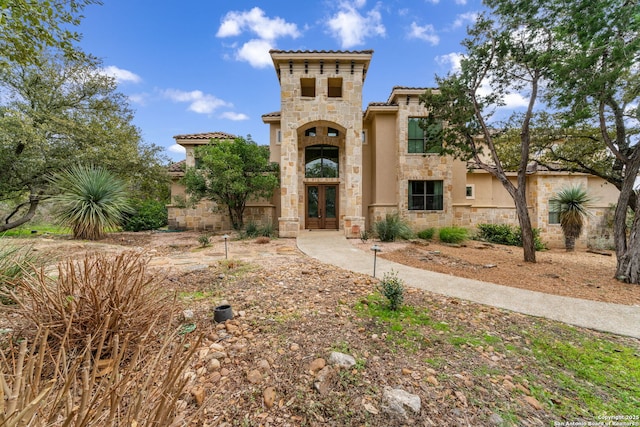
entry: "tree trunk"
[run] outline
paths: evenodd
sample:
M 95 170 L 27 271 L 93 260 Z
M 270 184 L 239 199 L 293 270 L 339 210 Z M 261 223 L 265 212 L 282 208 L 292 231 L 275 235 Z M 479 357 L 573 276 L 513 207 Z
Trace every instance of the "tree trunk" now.
M 518 191 L 517 195 L 514 199 L 522 236 L 522 244 L 524 255 L 524 261 L 535 263 L 536 261 L 536 255 L 533 231 L 532 228 L 529 213 L 527 207 L 526 196 L 522 191 Z
M 640 284 L 640 215 L 636 214 L 631 228 L 629 238 L 624 253 L 620 254 L 617 253 L 617 259 L 616 278 L 621 281 L 634 284 Z M 616 241 L 616 250 L 618 245 Z
M 576 239 L 575 236 L 573 236 L 565 235 L 565 247 L 567 252 L 573 252 L 575 249 L 575 243 Z
M 0 224 L 0 232 L 2 232 L 15 228 L 28 222 L 32 219 L 36 212 L 40 199 L 37 195 L 31 195 L 29 202 L 17 206 L 15 210 L 7 217 L 5 224 Z M 28 204 L 29 206 L 28 211 L 20 219 L 10 222 L 9 223 L 10 218 L 18 212 L 20 208 Z
M 228 207 L 228 209 L 233 229 L 236 230 L 241 230 L 244 225 L 243 217 L 244 211 L 244 206 L 240 207 L 236 207 L 234 208 Z

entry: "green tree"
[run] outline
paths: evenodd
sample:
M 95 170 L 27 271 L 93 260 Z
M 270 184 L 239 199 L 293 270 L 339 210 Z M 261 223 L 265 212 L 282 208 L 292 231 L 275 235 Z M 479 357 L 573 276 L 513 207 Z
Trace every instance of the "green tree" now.
M 574 251 L 575 247 L 575 242 L 582 232 L 584 224 L 584 219 L 589 215 L 588 208 L 592 200 L 585 189 L 580 186 L 562 188 L 550 201 L 550 204 L 559 215 L 560 223 L 565 239 L 565 246 L 567 251 Z
M 468 32 L 468 36 L 462 43 L 465 49 L 459 72 L 442 77 L 436 76 L 439 90 L 430 90 L 421 96 L 421 102 L 431 109 L 431 115 L 447 124 L 442 131 L 443 143 L 441 154 L 472 161 L 474 165 L 486 171 L 498 179 L 513 199 L 522 233 L 524 260 L 528 262 L 536 262 L 534 237 L 527 205 L 526 172 L 530 154 L 532 118 L 543 80 L 549 72 L 550 31 L 543 27 L 531 27 L 521 28 L 518 22 L 513 22 L 509 16 L 497 14 L 493 20 L 482 14 Z M 496 138 L 500 134 L 490 120 L 498 108 L 505 105 L 505 98 L 508 94 L 519 91 L 528 93 L 526 111 L 522 114 L 512 116 L 510 128 L 517 122 L 519 141 L 519 161 L 517 165 L 517 179 L 515 184 L 509 177 L 510 168 L 506 167 L 497 147 Z
M 252 198 L 267 198 L 271 197 L 279 182 L 276 165 L 269 162 L 269 149 L 265 146 L 259 146 L 249 138 L 238 138 L 233 141 L 222 141 L 195 148 L 195 156 L 198 161 L 198 168 L 188 167 L 183 179 L 187 192 L 191 197 L 192 202 L 196 202 L 203 198 L 207 198 L 222 206 L 226 206 L 234 229 L 239 230 L 243 228 L 244 222 L 243 216 L 247 201 Z
M 72 44 L 81 38 L 79 33 L 72 31 L 72 27 L 79 25 L 82 18 L 81 12 L 88 4 L 101 4 L 99 0 L 67 0 L 45 1 L 13 0 L 0 0 L 0 69 L 7 67 L 12 63 L 24 65 L 37 63 L 42 53 L 48 48 L 56 48 L 62 50 L 68 56 L 78 56 L 82 54 Z
M 38 65 L 15 66 L 0 72 L 0 89 L 4 93 L 0 106 L 0 202 L 10 203 L 11 209 L 0 221 L 0 232 L 27 223 L 35 213 L 40 201 L 53 194 L 46 176 L 64 169 L 74 163 L 93 164 L 106 168 L 127 182 L 131 197 L 166 199 L 169 182 L 159 148 L 142 142 L 139 129 L 132 124 L 133 114 L 124 95 L 118 93 L 115 80 L 99 72 L 100 62 L 93 58 L 71 59 L 50 54 Z
M 56 174 L 48 179 L 59 190 L 59 194 L 51 198 L 55 205 L 55 212 L 59 225 L 71 228 L 75 239 L 97 240 L 103 238 L 105 230 L 118 227 L 124 219 L 125 215 L 133 210 L 129 202 L 125 184 L 115 176 L 105 169 L 78 165 Z
M 616 277 L 629 283 L 640 283 L 640 216 L 636 215 L 630 231 L 625 222 L 628 207 L 635 208 L 637 198 L 633 188 L 640 169 L 640 146 L 638 138 L 640 83 L 638 63 L 640 63 L 640 17 L 638 0 L 485 0 L 498 14 L 511 17 L 516 21 L 551 29 L 555 39 L 553 54 L 552 72 L 549 76 L 547 98 L 563 115 L 563 127 L 590 127 L 598 129 L 592 147 L 605 147 L 607 152 L 604 161 L 611 163 L 610 174 L 619 176 L 618 183 L 620 193 L 614 217 L 614 235 L 617 259 Z

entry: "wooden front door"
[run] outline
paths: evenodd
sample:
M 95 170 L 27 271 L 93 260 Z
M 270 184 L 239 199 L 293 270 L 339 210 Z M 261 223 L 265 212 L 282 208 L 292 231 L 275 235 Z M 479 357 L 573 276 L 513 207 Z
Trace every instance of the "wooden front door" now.
M 338 202 L 338 184 L 310 184 L 306 186 L 306 229 L 339 229 Z

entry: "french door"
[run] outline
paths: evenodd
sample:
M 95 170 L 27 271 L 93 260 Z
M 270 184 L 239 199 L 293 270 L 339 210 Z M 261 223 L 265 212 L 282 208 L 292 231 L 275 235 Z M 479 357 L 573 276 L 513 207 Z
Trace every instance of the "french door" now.
M 306 187 L 306 229 L 339 229 L 338 200 L 338 184 L 308 184 Z

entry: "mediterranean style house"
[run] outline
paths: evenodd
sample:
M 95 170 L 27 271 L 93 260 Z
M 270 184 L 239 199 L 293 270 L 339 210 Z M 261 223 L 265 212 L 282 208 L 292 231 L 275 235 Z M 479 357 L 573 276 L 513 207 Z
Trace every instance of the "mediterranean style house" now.
M 499 181 L 486 172 L 455 159 L 438 155 L 438 142 L 418 124 L 420 120 L 429 118 L 428 108 L 417 100 L 428 88 L 394 87 L 387 101 L 371 103 L 362 111 L 362 92 L 373 51 L 289 51 L 271 50 L 271 55 L 281 88 L 280 111 L 264 114 L 262 120 L 270 127 L 270 160 L 279 164 L 281 185 L 272 200 L 254 201 L 247 206 L 245 222 L 272 223 L 282 237 L 295 237 L 304 230 L 339 229 L 349 238 L 359 238 L 362 232 L 389 213 L 398 213 L 417 231 L 431 227 L 458 226 L 471 228 L 480 223 L 504 223 L 517 225 L 516 211 L 512 200 Z M 613 185 L 591 175 L 547 170 L 533 163 L 528 170 L 528 197 L 533 226 L 540 229 L 542 239 L 550 246 L 562 246 L 564 241 L 556 212 L 550 211 L 549 201 L 562 187 L 582 185 L 596 201 L 587 220 L 586 232 L 576 244 L 584 246 L 588 239 L 607 238 L 609 206 L 616 202 L 618 192 Z M 185 166 L 195 166 L 194 150 L 196 146 L 235 136 L 220 132 L 175 136 L 176 142 L 186 148 L 186 160 L 171 166 L 171 173 L 175 178 L 172 190 L 173 201 L 169 208 L 170 227 L 209 230 L 225 230 L 231 227 L 225 211 L 204 200 L 196 208 L 188 208 L 179 202 L 184 196 L 184 189 L 178 182 Z

